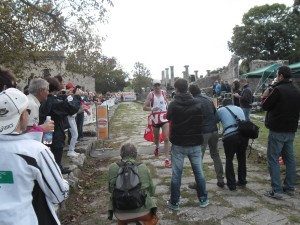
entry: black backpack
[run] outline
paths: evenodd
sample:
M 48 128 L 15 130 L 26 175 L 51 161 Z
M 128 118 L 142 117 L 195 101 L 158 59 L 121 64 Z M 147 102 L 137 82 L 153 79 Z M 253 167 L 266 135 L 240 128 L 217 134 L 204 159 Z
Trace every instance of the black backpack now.
M 112 200 L 114 209 L 125 210 L 131 210 L 139 208 L 145 205 L 146 198 L 147 196 L 141 188 L 141 184 L 140 179 L 138 172 L 138 167 L 141 163 L 126 162 L 122 161 L 118 163 L 119 169 L 116 179 L 114 190 L 112 194 Z

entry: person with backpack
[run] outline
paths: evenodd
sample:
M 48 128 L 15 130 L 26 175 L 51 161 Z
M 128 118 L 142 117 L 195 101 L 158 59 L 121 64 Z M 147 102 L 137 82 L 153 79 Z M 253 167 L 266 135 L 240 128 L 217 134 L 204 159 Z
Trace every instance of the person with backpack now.
M 171 167 L 171 162 L 169 159 L 170 144 L 169 143 L 169 125 L 168 121 L 166 117 L 167 110 L 169 103 L 167 99 L 165 91 L 161 90 L 161 84 L 160 80 L 154 80 L 153 83 L 154 91 L 149 93 L 144 104 L 143 110 L 146 111 L 151 111 L 152 115 L 150 118 L 151 118 L 153 128 L 154 142 L 156 146 L 154 153 L 154 154 L 157 158 L 159 153 L 160 133 L 160 129 L 161 127 L 164 138 L 164 150 L 166 158 L 165 161 L 165 167 Z
M 108 219 L 112 220 L 114 214 L 117 219 L 117 225 L 126 225 L 132 222 L 141 223 L 145 225 L 153 225 L 157 224 L 158 220 L 156 213 L 157 209 L 155 197 L 154 198 L 155 188 L 149 170 L 145 164 L 137 162 L 137 149 L 132 143 L 125 143 L 120 150 L 121 162 L 113 163 L 109 166 L 108 177 L 108 189 L 111 194 L 109 198 L 108 213 Z
M 216 118 L 216 122 L 221 122 L 223 129 L 223 143 L 226 160 L 225 167 L 225 173 L 228 187 L 230 191 L 236 191 L 236 185 L 242 188 L 246 187 L 247 182 L 246 177 L 247 170 L 246 167 L 246 151 L 248 144 L 249 139 L 241 134 L 238 130 L 237 122 L 235 118 L 232 113 L 236 115 L 239 120 L 245 120 L 245 115 L 243 111 L 240 107 L 233 105 L 232 99 L 228 98 L 224 98 L 222 102 L 222 107 L 218 109 L 215 116 Z M 236 179 L 234 169 L 233 161 L 235 154 L 238 162 L 238 182 Z

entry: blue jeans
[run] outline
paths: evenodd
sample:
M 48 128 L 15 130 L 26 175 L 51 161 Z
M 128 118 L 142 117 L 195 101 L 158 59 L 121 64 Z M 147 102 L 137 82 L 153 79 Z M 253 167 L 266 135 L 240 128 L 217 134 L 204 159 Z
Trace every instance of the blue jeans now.
M 283 161 L 286 166 L 286 175 L 284 181 L 284 186 L 287 190 L 294 191 L 294 188 L 296 180 L 296 166 L 293 147 L 293 143 L 295 135 L 295 133 L 287 132 L 275 132 L 270 130 L 268 137 L 267 157 L 268 163 L 268 167 L 271 178 L 271 184 L 273 192 L 282 193 L 283 189 L 281 182 L 280 175 L 280 169 L 279 158 L 281 154 Z
M 202 155 L 201 150 L 201 146 L 179 146 L 172 144 L 171 151 L 172 172 L 171 187 L 171 195 L 170 200 L 172 204 L 179 203 L 180 193 L 181 179 L 183 168 L 185 155 L 189 158 L 195 178 L 195 181 L 197 185 L 196 189 L 197 193 L 198 200 L 206 200 L 207 198 L 206 186 L 205 177 L 203 171 Z
M 250 121 L 250 114 L 251 108 L 240 108 L 243 110 L 245 117 L 246 120 L 249 121 Z

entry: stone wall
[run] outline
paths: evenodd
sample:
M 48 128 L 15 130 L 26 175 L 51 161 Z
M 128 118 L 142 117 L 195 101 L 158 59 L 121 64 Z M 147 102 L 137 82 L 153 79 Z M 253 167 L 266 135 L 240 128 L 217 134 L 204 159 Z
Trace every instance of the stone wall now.
M 194 83 L 198 84 L 198 85 L 203 92 L 210 96 L 212 96 L 212 87 L 215 81 L 217 80 L 221 80 L 221 79 L 225 81 L 225 80 L 229 82 L 230 85 L 234 79 L 239 78 L 239 57 L 233 55 L 227 67 L 226 67 L 217 73 L 209 73 L 203 78 L 201 78 L 195 81 Z
M 66 69 L 65 63 L 66 57 L 64 51 L 51 51 L 49 52 L 45 52 L 37 53 L 35 60 L 31 60 L 27 62 L 25 68 L 19 77 L 17 73 L 18 84 L 18 88 L 22 91 L 27 84 L 28 84 L 31 79 L 35 77 L 39 77 L 43 78 L 46 76 L 55 76 L 59 74 L 63 76 L 65 85 L 69 82 L 73 83 L 75 85 L 80 85 L 84 87 L 84 91 L 85 90 L 95 91 L 95 79 L 91 76 L 86 76 L 68 71 Z

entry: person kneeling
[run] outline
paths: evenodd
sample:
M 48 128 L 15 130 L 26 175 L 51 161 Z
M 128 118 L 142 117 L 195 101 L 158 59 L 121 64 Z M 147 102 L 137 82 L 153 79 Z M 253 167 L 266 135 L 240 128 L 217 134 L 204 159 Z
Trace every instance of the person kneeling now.
M 155 190 L 149 170 L 145 164 L 136 161 L 137 155 L 137 149 L 133 144 L 127 143 L 122 146 L 120 151 L 121 161 L 116 163 L 112 163 L 109 168 L 108 176 L 109 192 L 111 193 L 109 201 L 108 212 L 108 219 L 112 220 L 113 214 L 114 214 L 118 221 L 117 225 L 127 225 L 128 223 L 135 222 L 138 224 L 151 225 L 157 224 L 158 220 L 156 213 L 157 208 L 155 198 L 154 196 Z

